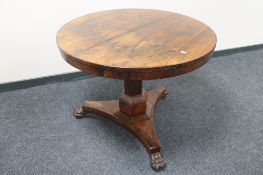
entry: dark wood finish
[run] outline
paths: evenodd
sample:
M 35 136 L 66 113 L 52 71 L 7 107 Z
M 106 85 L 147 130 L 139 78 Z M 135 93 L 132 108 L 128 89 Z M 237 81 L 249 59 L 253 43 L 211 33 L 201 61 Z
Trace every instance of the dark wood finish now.
M 186 16 L 170 12 L 155 10 L 125 9 L 107 11 L 86 15 L 71 21 L 62 27 L 57 34 L 57 43 L 63 57 L 68 63 L 85 72 L 101 76 L 120 79 L 141 80 L 153 79 L 170 77 L 189 72 L 205 64 L 212 56 L 216 43 L 216 35 L 208 26 L 196 20 Z
M 142 143 L 148 152 L 150 156 L 151 165 L 154 169 L 158 170 L 166 165 L 165 161 L 162 158 L 160 152 L 161 147 L 158 139 L 155 132 L 153 124 L 153 119 L 152 119 L 155 106 L 160 99 L 166 96 L 166 91 L 164 87 L 159 87 L 147 92 L 147 109 L 145 114 L 134 116 L 130 116 L 122 112 L 120 109 L 118 100 L 106 101 L 85 101 L 84 105 L 75 109 L 74 114 L 77 119 L 87 117 L 86 113 L 92 113 L 108 118 L 127 129 L 137 137 Z
M 137 115 L 144 114 L 146 110 L 146 107 L 147 93 L 144 92 L 142 88 L 142 81 L 140 80 L 125 80 L 124 83 L 124 93 L 119 99 L 119 105 L 120 109 L 122 112 L 131 116 L 135 116 Z
M 57 44 L 63 57 L 68 63 L 85 72 L 101 76 L 120 79 L 124 79 L 124 93 L 118 100 L 108 101 L 86 101 L 84 105 L 75 109 L 74 114 L 76 118 L 82 118 L 87 116 L 86 113 L 93 113 L 108 118 L 124 127 L 134 134 L 142 143 L 150 155 L 150 162 L 153 169 L 158 170 L 165 167 L 166 163 L 162 158 L 160 153 L 161 147 L 155 132 L 153 124 L 153 111 L 159 99 L 165 97 L 167 93 L 165 89 L 161 87 L 148 91 L 143 90 L 142 84 L 142 80 L 145 80 L 170 77 L 186 73 L 194 70 L 205 64 L 212 57 L 216 43 L 216 35 L 208 26 L 196 20 L 186 16 L 175 13 L 155 10 L 122 9 L 89 14 L 78 18 L 69 22 L 60 29 L 57 34 Z
M 141 95 L 142 91 L 142 81 L 138 80 L 124 80 L 124 88 L 125 92 L 124 93 L 129 96 Z

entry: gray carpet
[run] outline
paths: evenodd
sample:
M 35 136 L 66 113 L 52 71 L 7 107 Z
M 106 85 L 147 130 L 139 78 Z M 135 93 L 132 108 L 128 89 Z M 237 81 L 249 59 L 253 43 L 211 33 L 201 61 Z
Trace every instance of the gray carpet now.
M 234 54 L 229 56 L 214 58 L 206 65 L 200 69 L 188 74 L 173 78 L 144 82 L 145 88 L 152 88 L 159 84 L 167 87 L 169 94 L 165 100 L 161 101 L 157 106 L 154 119 L 156 130 L 162 145 L 162 153 L 168 163 L 166 169 L 158 174 L 195 175 L 239 175 L 263 175 L 263 50 L 258 50 Z M 122 89 L 122 81 L 96 77 L 61 83 L 47 85 L 4 93 L 0 93 L 0 174 L 23 174 L 27 175 L 34 174 L 59 174 L 63 175 L 72 174 L 123 174 L 127 175 L 142 174 L 156 174 L 149 166 L 147 153 L 137 139 L 126 130 L 106 119 L 91 115 L 87 119 L 76 120 L 72 115 L 72 109 L 87 99 L 93 100 L 114 99 L 118 97 Z

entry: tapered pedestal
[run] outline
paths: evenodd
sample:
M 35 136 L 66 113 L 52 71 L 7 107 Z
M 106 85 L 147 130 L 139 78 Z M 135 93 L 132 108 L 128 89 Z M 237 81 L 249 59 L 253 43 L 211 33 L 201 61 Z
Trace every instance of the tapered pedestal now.
M 159 170 L 165 167 L 166 163 L 162 158 L 160 152 L 161 147 L 158 139 L 155 132 L 153 122 L 153 115 L 154 109 L 159 99 L 166 97 L 167 92 L 164 87 L 159 87 L 152 89 L 154 90 L 146 91 L 142 90 L 142 81 L 125 81 L 124 93 L 118 100 L 106 101 L 85 101 L 84 105 L 80 107 L 75 108 L 74 114 L 76 118 L 80 119 L 81 118 L 87 117 L 86 113 L 93 113 L 98 115 L 104 117 L 108 118 L 127 129 L 135 135 L 141 142 L 144 146 L 148 152 L 150 156 L 150 163 L 153 169 Z

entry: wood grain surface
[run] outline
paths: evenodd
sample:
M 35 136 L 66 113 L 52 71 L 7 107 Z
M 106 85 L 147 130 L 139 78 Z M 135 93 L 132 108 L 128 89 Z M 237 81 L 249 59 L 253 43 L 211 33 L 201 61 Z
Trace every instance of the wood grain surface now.
M 155 108 L 158 101 L 166 96 L 166 92 L 165 88 L 161 87 L 157 87 L 147 92 L 145 92 L 147 95 L 147 108 L 144 114 L 133 116 L 128 115 L 122 112 L 119 105 L 119 100 L 103 101 L 86 101 L 82 106 L 75 109 L 74 114 L 77 119 L 88 117 L 89 116 L 85 114 L 91 113 L 95 114 L 99 116 L 107 118 L 129 130 L 133 134 L 139 139 L 144 146 L 148 152 L 150 156 L 150 163 L 153 169 L 158 171 L 166 166 L 166 162 L 164 160 L 161 155 L 161 146 L 158 138 L 155 132 L 153 120 L 153 113 Z
M 212 56 L 216 43 L 216 36 L 211 28 L 199 21 L 189 17 L 175 13 L 157 10 L 135 9 L 119 9 L 94 13 L 83 16 L 73 20 L 63 26 L 57 33 L 57 44 L 63 56 L 68 63 L 85 72 L 101 76 L 120 79 L 139 80 L 144 80 L 171 77 L 192 71 L 206 63 Z

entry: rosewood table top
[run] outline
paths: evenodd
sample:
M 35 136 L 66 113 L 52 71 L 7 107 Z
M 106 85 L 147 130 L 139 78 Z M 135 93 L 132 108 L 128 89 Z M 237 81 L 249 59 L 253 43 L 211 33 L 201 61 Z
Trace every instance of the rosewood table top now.
M 171 77 L 191 71 L 199 67 L 207 62 L 212 54 L 216 44 L 216 35 L 208 26 L 201 22 L 192 18 L 180 14 L 169 12 L 156 10 L 134 9 L 120 9 L 100 12 L 82 16 L 67 23 L 57 32 L 57 43 L 66 61 L 85 72 L 101 76 L 120 79 L 144 80 Z

